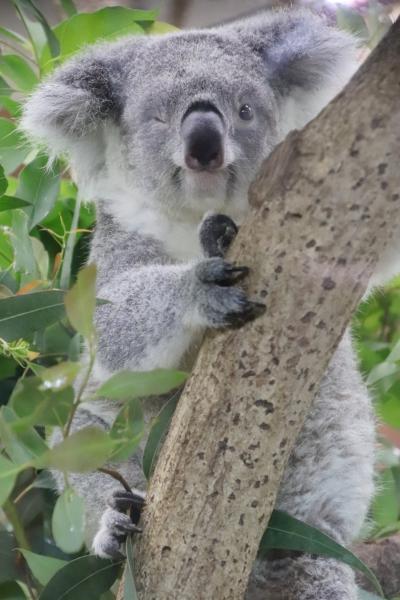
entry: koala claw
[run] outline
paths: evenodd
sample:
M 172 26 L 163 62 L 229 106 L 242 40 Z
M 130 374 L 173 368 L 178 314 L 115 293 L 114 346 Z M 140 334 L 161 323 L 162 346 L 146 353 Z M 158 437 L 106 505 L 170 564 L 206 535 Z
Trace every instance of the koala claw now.
M 245 278 L 249 273 L 249 268 L 245 266 L 235 266 L 219 258 L 211 258 L 199 264 L 197 268 L 198 279 L 199 278 L 201 282 L 208 284 L 215 284 L 223 286 L 229 286 Z
M 256 302 L 248 301 L 245 305 L 240 313 L 236 312 L 230 312 L 225 315 L 225 320 L 228 327 L 234 328 L 238 328 L 250 321 L 254 320 L 266 312 L 266 307 L 264 304 Z
M 145 494 L 139 490 L 135 490 L 131 492 L 116 490 L 112 494 L 108 501 L 109 508 L 105 510 L 101 518 L 100 524 L 100 528 L 93 541 L 92 548 L 93 552 L 100 557 L 118 559 L 125 558 L 120 550 L 120 545 L 125 541 L 127 536 L 132 533 L 141 533 L 142 529 L 137 524 L 140 517 L 140 512 L 144 504 L 145 498 Z M 124 513 L 130 508 L 130 516 Z
M 237 234 L 238 228 L 231 218 L 223 214 L 207 214 L 204 218 L 199 229 L 199 236 L 200 242 L 203 252 L 206 257 L 223 257 Z

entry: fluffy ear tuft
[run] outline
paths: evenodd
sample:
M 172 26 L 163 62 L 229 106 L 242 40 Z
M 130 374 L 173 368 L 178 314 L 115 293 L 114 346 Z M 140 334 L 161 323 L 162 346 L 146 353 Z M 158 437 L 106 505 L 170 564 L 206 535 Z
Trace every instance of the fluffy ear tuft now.
M 103 48 L 97 48 L 72 60 L 56 71 L 36 89 L 25 105 L 20 126 L 27 136 L 46 145 L 55 153 L 67 150 L 70 142 L 83 137 L 96 129 L 100 122 L 106 119 L 117 120 L 122 110 L 121 73 L 121 64 L 112 56 L 108 56 Z
M 305 9 L 285 9 L 273 11 L 245 20 L 240 28 L 240 32 L 252 49 L 263 57 L 268 77 L 272 84 L 283 94 L 288 93 L 295 87 L 306 89 L 316 89 L 328 79 L 338 77 L 342 71 L 347 78 L 350 71 L 356 67 L 356 41 L 353 36 L 328 25 L 325 18 Z
M 357 41 L 353 36 L 328 25 L 326 19 L 306 9 L 283 9 L 262 13 L 231 26 L 236 28 L 244 43 L 264 61 L 267 82 L 282 100 L 282 104 L 290 104 L 292 113 L 296 104 L 297 116 L 290 115 L 293 120 L 292 126 L 301 127 L 308 120 L 316 115 L 344 86 L 358 67 L 356 58 L 357 48 Z

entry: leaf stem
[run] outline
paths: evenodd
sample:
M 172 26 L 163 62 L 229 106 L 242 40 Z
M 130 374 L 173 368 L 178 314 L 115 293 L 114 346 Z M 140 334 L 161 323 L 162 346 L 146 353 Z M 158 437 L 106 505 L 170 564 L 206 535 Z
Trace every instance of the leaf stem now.
M 103 467 L 97 469 L 98 471 L 108 475 L 112 477 L 120 483 L 124 487 L 126 491 L 131 492 L 132 490 L 131 486 L 129 486 L 129 485 L 123 476 L 117 471 L 107 468 Z
M 94 364 L 96 354 L 93 339 L 89 343 L 89 364 L 81 384 L 78 391 L 76 398 L 73 405 L 67 422 L 63 432 L 63 437 L 65 438 L 69 435 L 71 428 L 73 419 L 75 415 L 77 409 L 82 399 L 83 394 L 87 386 Z

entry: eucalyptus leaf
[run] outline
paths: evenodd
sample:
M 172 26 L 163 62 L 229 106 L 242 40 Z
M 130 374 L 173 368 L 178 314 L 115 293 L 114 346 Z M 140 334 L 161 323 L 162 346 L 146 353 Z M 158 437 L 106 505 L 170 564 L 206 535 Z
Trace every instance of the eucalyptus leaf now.
M 34 333 L 43 329 L 56 322 L 65 316 L 64 297 L 64 293 L 57 290 L 45 291 L 21 295 L 3 299 L 0 299 L 0 337 L 7 341 L 11 341 L 22 338 L 28 338 Z
M 137 447 L 143 435 L 144 429 L 144 425 L 143 412 L 139 401 L 135 399 L 124 404 L 113 423 L 109 434 L 111 439 L 115 441 L 116 445 L 110 458 L 114 461 L 121 461 L 126 460 L 130 457 Z
M 372 505 L 372 517 L 375 524 L 378 529 L 384 528 L 391 525 L 400 518 L 400 508 L 398 504 L 395 479 L 390 468 L 385 470 L 379 474 L 376 487 L 377 491 L 374 497 Z
M 17 579 L 20 575 L 17 565 L 17 560 L 18 556 L 15 551 L 17 544 L 14 535 L 9 532 L 2 530 L 0 532 L 0 583 L 2 583 Z
M 17 430 L 20 426 L 20 419 L 9 405 L 2 407 L 0 411 L 0 437 L 5 448 L 8 454 L 14 463 L 22 465 L 30 463 L 35 460 L 48 450 L 46 443 L 33 427 L 26 427 L 22 430 Z
M 82 269 L 79 273 L 75 284 L 72 289 L 68 291 L 65 297 L 65 305 L 68 318 L 72 326 L 88 340 L 92 340 L 95 333 L 93 324 L 94 312 L 96 304 L 96 266 L 93 264 Z
M 12 212 L 12 229 L 10 239 L 14 249 L 14 266 L 15 270 L 24 274 L 29 274 L 34 278 L 38 278 L 38 273 L 31 240 L 28 234 L 28 215 L 21 209 L 17 209 Z
M 60 0 L 63 9 L 67 15 L 69 17 L 70 17 L 77 13 L 77 10 L 74 4 L 73 0 Z
M 166 393 L 176 388 L 184 383 L 189 374 L 181 371 L 161 369 L 156 369 L 152 371 L 135 372 L 127 371 L 121 371 L 113 375 L 104 383 L 99 387 L 95 393 L 96 397 L 106 397 L 112 399 L 141 398 L 148 396 L 161 395 Z
M 19 184 L 17 190 L 17 196 L 30 204 L 31 208 L 26 210 L 29 215 L 29 230 L 46 217 L 53 207 L 57 198 L 60 187 L 60 174 L 58 165 L 53 165 L 50 169 L 48 166 L 48 158 L 43 155 L 39 155 L 23 169 L 19 176 Z
M 14 486 L 17 476 L 21 469 L 19 465 L 14 465 L 11 461 L 7 459 L 2 455 L 0 453 L 0 506 L 2 506 L 7 499 L 11 492 Z
M 134 578 L 134 564 L 133 547 L 132 536 L 128 536 L 126 542 L 126 563 L 124 583 L 124 600 L 138 600 L 138 598 Z
M 10 80 L 19 91 L 25 92 L 29 92 L 37 85 L 38 81 L 37 75 L 35 73 L 25 60 L 20 55 L 6 54 L 0 55 L 0 73 L 6 80 Z
M 11 397 L 10 405 L 20 419 L 20 422 L 16 424 L 19 430 L 23 430 L 27 427 L 38 425 L 58 426 L 62 427 L 67 421 L 74 402 L 74 392 L 72 388 L 67 386 L 56 389 L 49 387 L 45 387 L 45 382 L 39 377 L 26 377 L 18 382 Z
M 150 23 L 154 21 L 155 12 L 127 8 L 118 6 L 104 8 L 90 13 L 80 13 L 73 16 L 54 27 L 53 31 L 59 42 L 60 48 L 60 58 L 64 60 L 85 46 L 101 40 L 112 40 L 127 34 L 145 34 L 138 22 Z M 53 65 L 50 54 L 45 47 L 40 59 L 41 66 L 48 70 Z
M 41 388 L 47 390 L 58 391 L 63 390 L 73 384 L 82 367 L 81 363 L 76 362 L 66 361 L 44 370 L 40 374 L 40 378 L 42 382 Z
M 146 444 L 143 455 L 143 470 L 146 478 L 150 479 L 159 451 L 169 427 L 179 398 L 179 394 L 175 394 L 163 407 L 158 415 L 153 421 Z
M 56 572 L 60 570 L 67 562 L 59 559 L 34 553 L 28 550 L 19 547 L 19 552 L 23 555 L 33 575 L 41 585 L 46 585 Z
M 13 0 L 14 3 L 21 12 L 26 26 L 30 33 L 34 43 L 37 54 L 41 51 L 42 44 L 36 41 L 28 22 L 27 23 L 26 14 L 40 23 L 46 38 L 51 55 L 54 57 L 59 54 L 59 44 L 57 39 L 45 17 L 43 14 L 31 0 Z
M 21 587 L 14 581 L 8 581 L 0 585 L 0 600 L 26 600 L 27 597 Z
M 20 102 L 6 95 L 2 95 L 0 90 L 0 107 L 2 107 L 13 117 L 20 117 L 22 110 L 22 106 Z
M 76 600 L 83 598 L 86 600 L 99 600 L 100 595 L 108 590 L 112 586 L 119 574 L 121 566 L 121 562 L 115 562 L 97 557 L 88 555 L 76 559 L 70 562 L 59 571 L 55 575 L 50 581 L 40 595 L 39 600 Z
M 36 466 L 40 468 L 48 467 L 52 467 L 61 471 L 84 472 L 91 471 L 103 466 L 115 447 L 115 443 L 106 432 L 95 427 L 86 427 L 75 432 L 70 435 L 59 444 L 54 447 L 36 461 Z
M 0 212 L 8 210 L 11 210 L 29 206 L 29 202 L 26 201 L 19 198 L 3 195 L 0 199 Z
M 30 149 L 27 145 L 21 132 L 17 129 L 15 124 L 6 118 L 0 117 L 0 161 L 7 175 L 11 173 L 22 163 L 29 153 Z
M 84 500 L 71 488 L 66 488 L 57 501 L 52 516 L 52 531 L 55 542 L 60 549 L 67 553 L 74 553 L 79 551 L 83 545 L 84 541 L 85 527 L 85 507 Z
M 8 184 L 7 178 L 5 177 L 4 170 L 2 166 L 0 166 L 0 196 L 3 196 L 6 190 L 7 190 Z M 0 206 L 1 208 L 1 203 Z M 1 201 L 1 197 L 0 199 Z
M 24 37 L 14 31 L 4 27 L 0 27 L 0 36 L 8 39 L 21 45 L 21 46 L 25 46 L 28 44 L 28 40 Z
M 351 552 L 318 529 L 307 524 L 295 518 L 284 512 L 275 509 L 272 514 L 266 530 L 261 540 L 259 548 L 259 555 L 264 556 L 270 549 L 277 549 L 301 551 L 313 554 L 334 558 L 362 572 L 374 585 L 377 591 L 383 596 L 381 587 L 374 573 L 359 559 Z
M 358 596 L 359 600 L 382 600 L 382 598 L 381 597 L 374 594 L 361 589 L 360 587 L 358 591 Z

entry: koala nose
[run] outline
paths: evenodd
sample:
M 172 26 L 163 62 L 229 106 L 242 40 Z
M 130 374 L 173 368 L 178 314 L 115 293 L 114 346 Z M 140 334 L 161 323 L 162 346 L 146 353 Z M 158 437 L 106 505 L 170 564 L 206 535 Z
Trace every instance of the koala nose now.
M 224 158 L 223 147 L 223 124 L 221 118 L 216 112 L 210 111 L 191 111 L 184 119 L 182 123 L 182 134 L 184 142 L 185 162 L 188 168 L 196 171 L 207 170 L 211 171 L 216 170 L 222 166 Z

